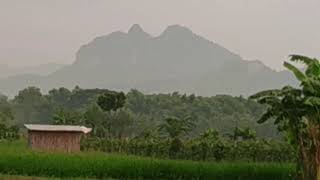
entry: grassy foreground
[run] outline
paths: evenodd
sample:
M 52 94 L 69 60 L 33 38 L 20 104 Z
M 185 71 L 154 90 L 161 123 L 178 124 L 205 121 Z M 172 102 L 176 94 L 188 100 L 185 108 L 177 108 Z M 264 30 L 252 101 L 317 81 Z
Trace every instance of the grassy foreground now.
M 0 180 L 94 180 L 92 179 L 76 178 L 52 178 L 36 177 L 21 176 L 5 175 L 0 175 Z
M 58 153 L 45 153 L 28 151 L 25 147 L 24 143 L 0 143 L 0 173 L 5 174 L 29 176 L 54 177 L 59 178 L 72 178 L 76 177 L 83 178 L 95 178 L 102 179 L 109 178 L 132 179 L 206 179 L 229 180 L 289 180 L 293 179 L 294 171 L 294 165 L 290 164 L 251 163 L 214 163 L 186 161 L 164 160 L 132 156 L 110 155 L 95 152 L 91 153 L 66 154 Z

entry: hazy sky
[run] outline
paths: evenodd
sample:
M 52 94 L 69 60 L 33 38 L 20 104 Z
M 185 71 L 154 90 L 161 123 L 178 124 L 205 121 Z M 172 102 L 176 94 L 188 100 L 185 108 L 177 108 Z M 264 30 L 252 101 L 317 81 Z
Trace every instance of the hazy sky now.
M 216 42 L 247 59 L 258 59 L 278 70 L 289 53 L 300 53 L 320 58 L 320 0 L 0 0 L 0 64 L 8 64 L 14 66 L 27 66 L 51 62 L 70 63 L 75 60 L 75 54 L 80 46 L 90 41 L 97 36 L 104 35 L 117 30 L 127 31 L 132 24 L 138 23 L 148 32 L 153 35 L 159 35 L 168 25 L 179 24 L 189 27 L 196 33 Z

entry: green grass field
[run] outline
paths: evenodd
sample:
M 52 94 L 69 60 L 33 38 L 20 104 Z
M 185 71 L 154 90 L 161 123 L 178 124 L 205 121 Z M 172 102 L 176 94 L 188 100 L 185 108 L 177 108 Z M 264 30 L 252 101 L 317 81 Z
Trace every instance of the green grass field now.
M 0 145 L 0 174 L 12 175 L 45 177 L 66 178 L 91 178 L 104 179 L 108 178 L 131 179 L 206 179 L 229 180 L 289 180 L 293 179 L 294 171 L 295 168 L 293 164 L 250 163 L 239 162 L 235 163 L 226 162 L 220 163 L 199 162 L 187 161 L 164 160 L 132 156 L 114 155 L 96 152 L 81 153 L 73 154 L 34 152 L 28 150 L 24 142 L 17 142 L 11 143 L 3 141 Z
M 52 178 L 36 177 L 21 176 L 7 175 L 0 175 L 0 180 L 92 180 L 94 179 L 75 178 Z
M 54 180 L 56 179 L 44 178 L 30 177 L 20 176 L 16 176 L 4 175 L 0 175 L 0 180 Z

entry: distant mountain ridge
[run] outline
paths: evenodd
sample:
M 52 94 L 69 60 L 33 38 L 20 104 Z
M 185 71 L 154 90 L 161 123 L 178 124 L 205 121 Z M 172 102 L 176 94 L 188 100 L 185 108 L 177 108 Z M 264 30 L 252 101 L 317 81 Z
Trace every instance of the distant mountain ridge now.
M 3 64 L 0 64 L 0 78 L 5 78 L 10 76 L 14 76 L 18 75 L 27 74 L 41 75 L 43 76 L 48 75 L 58 70 L 64 66 L 65 66 L 64 64 L 52 63 L 48 63 L 46 64 L 42 64 L 37 66 L 27 67 L 11 67 L 7 65 Z
M 127 33 L 118 31 L 105 36 L 98 37 L 89 43 L 81 47 L 76 54 L 76 61 L 71 65 L 66 66 L 46 76 L 34 76 L 34 75 L 10 77 L 0 81 L 0 92 L 11 94 L 18 90 L 32 85 L 40 87 L 46 91 L 52 88 L 62 87 L 72 88 L 77 85 L 83 88 L 104 88 L 127 91 L 132 88 L 138 89 L 147 93 L 166 92 L 170 92 L 177 91 L 207 96 L 218 94 L 248 95 L 263 89 L 277 88 L 287 84 L 296 85 L 295 80 L 289 72 L 277 72 L 269 68 L 259 61 L 245 61 L 240 56 L 233 53 L 223 47 L 200 36 L 195 34 L 189 29 L 185 27 L 177 25 L 170 26 L 162 33 L 158 36 L 154 37 L 145 32 L 139 25 L 133 25 Z

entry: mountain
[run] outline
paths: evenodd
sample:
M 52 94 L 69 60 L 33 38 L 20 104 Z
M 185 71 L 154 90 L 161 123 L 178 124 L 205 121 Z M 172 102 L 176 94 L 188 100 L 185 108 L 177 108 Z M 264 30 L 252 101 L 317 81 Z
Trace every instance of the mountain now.
M 278 88 L 287 84 L 295 85 L 297 83 L 288 71 L 277 72 L 269 68 L 259 61 L 248 61 L 244 60 L 238 55 L 217 44 L 206 39 L 194 33 L 189 29 L 185 27 L 177 25 L 170 26 L 162 33 L 158 36 L 154 37 L 147 33 L 138 25 L 133 25 L 127 33 L 118 31 L 105 36 L 98 37 L 89 43 L 81 47 L 76 54 L 76 59 L 74 63 L 64 67 L 46 76 L 31 75 L 15 76 L 0 80 L 0 91 L 6 93 L 12 93 L 27 86 L 34 85 L 40 87 L 46 91 L 50 89 L 63 86 L 64 87 L 72 88 L 77 85 L 83 88 L 106 88 L 118 90 L 127 90 L 134 88 L 141 90 L 147 93 L 180 91 L 181 92 L 192 93 L 208 96 L 217 94 L 248 95 L 264 89 L 274 88 Z
M 26 67 L 11 67 L 7 65 L 3 64 L 0 65 L 0 78 L 4 78 L 6 77 L 24 74 L 44 75 L 48 75 L 60 69 L 65 65 L 61 64 L 53 63 L 49 63 L 47 64 L 43 64 L 38 66 Z

